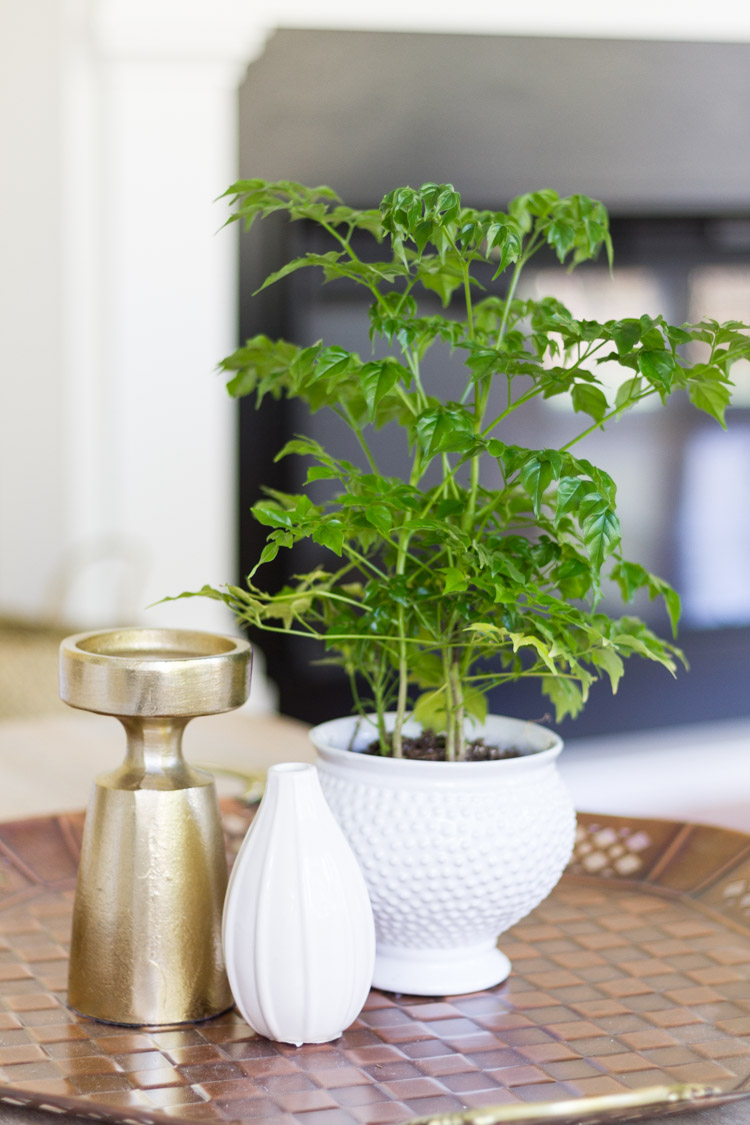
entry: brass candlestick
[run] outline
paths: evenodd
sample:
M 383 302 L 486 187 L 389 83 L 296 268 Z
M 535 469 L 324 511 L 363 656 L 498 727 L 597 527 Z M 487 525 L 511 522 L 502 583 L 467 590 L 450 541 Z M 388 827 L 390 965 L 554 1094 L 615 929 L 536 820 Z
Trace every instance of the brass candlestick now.
M 227 880 L 227 867 L 213 777 L 186 764 L 181 753 L 182 732 L 190 718 L 232 710 L 248 699 L 252 652 L 247 642 L 223 636 L 183 630 L 130 628 L 81 634 L 65 639 L 60 649 L 60 695 L 71 706 L 117 717 L 127 733 L 127 755 L 119 768 L 96 778 L 86 819 L 75 901 L 69 970 L 68 1003 L 79 1013 L 99 1020 L 128 1025 L 164 1025 L 205 1019 L 229 1008 L 232 1002 L 221 951 L 221 915 Z

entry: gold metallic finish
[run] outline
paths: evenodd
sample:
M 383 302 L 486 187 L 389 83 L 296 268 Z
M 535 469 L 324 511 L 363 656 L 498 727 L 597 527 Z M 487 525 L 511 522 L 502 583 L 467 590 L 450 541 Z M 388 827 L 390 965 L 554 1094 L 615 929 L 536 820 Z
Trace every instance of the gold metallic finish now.
M 749 1096 L 747 1091 L 727 1095 L 715 1087 L 693 1084 L 656 1086 L 623 1093 L 580 1098 L 564 1101 L 538 1103 L 530 1105 L 490 1106 L 453 1113 L 441 1114 L 413 1119 L 406 1125 L 526 1125 L 604 1125 L 615 1121 L 628 1122 L 651 1118 L 658 1112 L 687 1111 L 726 1101 L 740 1100 Z
M 171 716 L 187 718 L 230 711 L 244 703 L 249 693 L 250 669 L 250 651 L 248 643 L 234 638 L 188 630 L 129 628 L 79 634 L 66 639 L 61 643 L 60 697 L 73 707 L 116 716 Z
M 127 736 L 127 753 L 122 765 L 96 779 L 87 815 L 76 891 L 69 967 L 68 1004 L 90 1018 L 121 1024 L 159 1026 L 205 1019 L 231 1007 L 232 1000 L 224 970 L 221 942 L 221 914 L 227 879 L 227 868 L 214 782 L 209 774 L 190 767 L 181 756 L 182 732 L 191 717 L 231 710 L 247 700 L 252 654 L 247 642 L 217 635 L 177 630 L 126 629 L 82 634 L 66 639 L 60 647 L 60 697 L 72 706 L 114 716 L 122 722 Z

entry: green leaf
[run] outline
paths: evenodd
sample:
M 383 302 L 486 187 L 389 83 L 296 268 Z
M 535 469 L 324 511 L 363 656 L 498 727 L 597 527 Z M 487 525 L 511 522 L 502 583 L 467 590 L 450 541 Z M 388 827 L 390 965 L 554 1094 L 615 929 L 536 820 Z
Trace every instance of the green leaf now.
M 608 410 L 608 403 L 605 395 L 601 389 L 588 383 L 577 382 L 571 389 L 571 397 L 575 411 L 586 413 L 598 423 L 604 417 Z
M 643 389 L 643 382 L 641 376 L 635 376 L 624 381 L 618 388 L 615 400 L 615 407 L 619 410 L 623 411 L 630 408 L 635 405 Z
M 236 398 L 254 394 L 258 406 L 267 392 L 277 398 L 283 393 L 288 393 L 290 384 L 289 370 L 299 353 L 299 348 L 285 341 L 273 340 L 263 334 L 250 339 L 232 354 L 222 360 L 219 366 L 224 373 L 234 373 L 227 384 L 227 391 Z
M 554 570 L 553 575 L 554 581 L 562 596 L 567 599 L 584 599 L 591 586 L 591 574 L 589 566 L 579 558 L 569 558 L 562 565 Z
M 278 462 L 290 454 L 311 455 L 327 461 L 328 457 L 320 443 L 310 438 L 302 437 L 292 439 L 286 443 L 274 458 L 274 462 Z
M 612 578 L 617 582 L 623 601 L 631 601 L 638 590 L 646 589 L 651 599 L 660 596 L 663 600 L 670 622 L 672 634 L 676 634 L 681 610 L 680 599 L 676 591 L 664 580 L 646 570 L 642 565 L 621 559 L 613 569 Z
M 508 636 L 512 643 L 513 651 L 516 652 L 521 648 L 530 648 L 535 651 L 549 670 L 554 674 L 557 670 L 553 661 L 551 651 L 548 645 L 544 643 L 541 639 L 531 634 L 509 632 Z
M 592 653 L 592 659 L 596 666 L 605 671 L 609 677 L 611 685 L 612 693 L 616 694 L 620 679 L 624 673 L 624 665 L 622 660 L 613 647 L 607 646 L 597 650 Z
M 662 595 L 667 613 L 670 621 L 673 637 L 677 635 L 677 629 L 681 613 L 681 600 L 678 592 L 667 583 L 659 580 L 659 587 L 658 592 Z
M 276 530 L 270 534 L 268 541 L 263 549 L 257 562 L 250 572 L 247 578 L 248 584 L 252 580 L 259 568 L 265 563 L 273 560 L 281 548 L 288 548 L 292 546 L 294 542 L 294 536 L 292 532 Z
M 485 637 L 493 637 L 498 638 L 506 635 L 507 631 L 503 629 L 491 622 L 473 622 L 465 627 L 466 631 L 472 632 Z
M 465 714 L 479 724 L 483 724 L 487 718 L 488 710 L 488 701 L 486 695 L 478 688 L 465 691 L 463 701 Z
M 331 346 L 320 351 L 314 370 L 314 379 L 320 379 L 324 377 L 338 376 L 354 368 L 359 368 L 360 364 L 358 357 L 345 349 L 338 346 Z
M 416 422 L 416 430 L 417 438 L 426 456 L 431 457 L 438 453 L 464 450 L 474 437 L 473 422 L 470 414 L 462 408 L 451 409 L 446 407 L 428 409 L 421 413 Z
M 380 504 L 370 504 L 365 508 L 364 513 L 366 521 L 377 529 L 383 536 L 387 537 L 391 531 L 393 520 L 391 511 L 387 506 Z
M 413 711 L 412 718 L 428 730 L 445 730 L 447 715 L 445 704 L 445 686 L 436 690 L 424 693 L 418 697 Z
M 638 354 L 638 366 L 640 371 L 649 382 L 658 388 L 668 391 L 671 387 L 672 377 L 677 365 L 673 355 L 661 347 L 645 350 L 641 350 Z
M 646 586 L 650 576 L 642 565 L 622 560 L 613 571 L 613 577 L 618 583 L 624 601 L 631 601 L 637 591 Z
M 417 699 L 412 718 L 426 729 L 437 731 L 444 731 L 447 724 L 447 713 L 445 704 L 446 694 L 445 687 L 442 686 L 436 690 L 424 693 Z M 464 692 L 463 703 L 465 715 L 480 724 L 484 722 L 487 716 L 487 701 L 483 692 L 478 689 L 469 688 Z
M 331 251 L 323 255 L 312 253 L 308 253 L 302 257 L 289 262 L 279 269 L 268 276 L 260 287 L 255 291 L 254 295 L 258 293 L 300 269 L 316 266 L 320 266 L 328 271 L 344 258 L 343 252 Z
M 517 224 L 509 220 L 491 224 L 487 232 L 487 245 L 489 253 L 496 252 L 498 256 L 498 264 L 493 276 L 493 280 L 497 279 L 511 263 L 518 261 L 522 252 L 523 244 L 522 233 Z
M 283 508 L 279 505 L 269 501 L 260 501 L 254 505 L 251 510 L 254 517 L 258 522 L 265 526 L 285 528 L 293 528 L 295 521 L 292 511 Z
M 306 479 L 306 483 L 311 483 L 318 480 L 327 479 L 340 479 L 341 475 L 341 471 L 332 466 L 325 465 L 321 466 L 313 466 L 308 469 Z
M 583 519 L 584 542 L 593 566 L 599 570 L 606 559 L 618 545 L 621 538 L 619 521 L 614 511 L 604 506 L 601 510 L 596 510 Z
M 565 476 L 560 480 L 557 491 L 556 504 L 556 518 L 558 519 L 565 513 L 577 510 L 581 500 L 591 487 L 589 483 L 576 476 Z
M 441 258 L 433 257 L 422 259 L 416 272 L 425 289 L 437 293 L 444 308 L 448 307 L 454 293 L 464 285 L 464 278 L 459 259 L 454 255 L 446 255 Z
M 281 545 L 277 542 L 270 542 L 266 544 L 261 553 L 258 565 L 264 564 L 275 559 L 278 554 Z
M 611 637 L 612 641 L 620 650 L 624 650 L 628 655 L 633 654 L 659 662 L 669 669 L 674 676 L 676 668 L 675 662 L 666 652 L 661 642 L 653 643 L 657 639 L 651 635 L 636 636 L 632 633 L 618 632 Z
M 445 576 L 444 589 L 444 593 L 448 594 L 453 592 L 467 590 L 468 583 L 464 573 L 455 567 L 442 567 L 438 569 Z
M 323 345 L 319 341 L 313 345 L 298 351 L 289 364 L 289 375 L 294 393 L 302 393 L 310 380 L 314 377 L 315 363 Z
M 318 525 L 313 532 L 312 537 L 314 542 L 326 547 L 339 556 L 341 555 L 346 532 L 345 526 L 336 520 L 329 520 Z
M 435 510 L 435 514 L 437 518 L 443 520 L 463 512 L 465 508 L 465 504 L 461 499 L 455 498 L 447 498 L 440 501 Z
M 562 466 L 562 459 L 560 454 L 553 450 L 544 450 L 529 457 L 524 463 L 521 469 L 520 476 L 521 483 L 531 500 L 535 514 L 540 515 L 545 493 L 552 481 L 559 478 Z
M 524 233 L 532 228 L 534 218 L 547 217 L 552 207 L 559 199 L 558 193 L 550 189 L 543 189 L 521 195 L 512 200 L 509 206 L 510 214 Z
M 688 391 L 691 403 L 696 407 L 717 420 L 726 429 L 725 414 L 727 407 L 731 405 L 731 388 L 727 383 L 716 380 L 707 380 L 699 382 L 690 380 L 688 387 Z
M 665 331 L 670 343 L 674 346 L 683 345 L 689 343 L 693 337 L 691 333 L 682 328 L 669 325 L 665 325 Z
M 581 687 L 573 680 L 557 676 L 547 676 L 543 678 L 541 687 L 543 694 L 547 696 L 555 707 L 557 723 L 561 722 L 566 717 L 575 718 L 583 708 L 585 700 Z
M 371 422 L 375 419 L 376 408 L 385 396 L 389 393 L 399 380 L 402 374 L 406 374 L 398 364 L 391 360 L 385 360 L 368 363 L 361 369 L 360 376 Z
M 559 261 L 563 261 L 575 244 L 576 240 L 575 228 L 568 222 L 563 219 L 552 220 L 547 230 L 547 240 L 549 244 L 555 251 Z

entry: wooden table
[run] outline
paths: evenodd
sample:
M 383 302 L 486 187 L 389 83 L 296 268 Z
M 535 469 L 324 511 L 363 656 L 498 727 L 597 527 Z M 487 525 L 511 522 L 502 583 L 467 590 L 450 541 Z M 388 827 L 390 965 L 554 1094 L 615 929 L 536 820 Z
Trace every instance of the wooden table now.
M 61 706 L 60 714 L 36 720 L 10 720 L 0 723 L 0 821 L 85 807 L 93 776 L 116 765 L 122 759 L 125 737 L 118 723 L 109 717 L 75 713 Z M 312 761 L 313 753 L 303 724 L 276 716 L 258 716 L 237 712 L 227 715 L 195 720 L 189 725 L 185 737 L 186 756 L 194 763 L 214 763 L 249 772 L 265 769 L 276 761 Z M 701 1125 L 739 1125 L 750 1120 L 750 1103 L 746 1102 L 657 1119 Z M 53 1116 L 21 1108 L 13 1110 L 2 1107 L 0 1121 L 9 1125 L 49 1125 Z

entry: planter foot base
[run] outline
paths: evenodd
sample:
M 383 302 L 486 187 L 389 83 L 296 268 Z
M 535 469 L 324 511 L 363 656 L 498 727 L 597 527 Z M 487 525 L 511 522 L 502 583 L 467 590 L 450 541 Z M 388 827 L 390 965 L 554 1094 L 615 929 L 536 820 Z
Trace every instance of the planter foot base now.
M 431 996 L 460 995 L 486 989 L 501 983 L 510 974 L 511 964 L 508 958 L 490 942 L 456 949 L 415 949 L 377 944 L 373 988 L 404 994 Z

